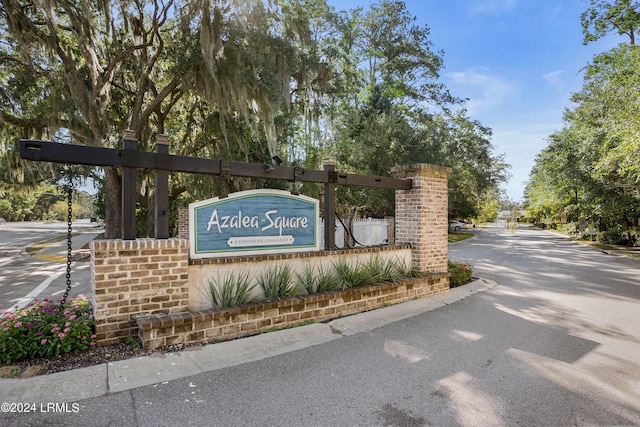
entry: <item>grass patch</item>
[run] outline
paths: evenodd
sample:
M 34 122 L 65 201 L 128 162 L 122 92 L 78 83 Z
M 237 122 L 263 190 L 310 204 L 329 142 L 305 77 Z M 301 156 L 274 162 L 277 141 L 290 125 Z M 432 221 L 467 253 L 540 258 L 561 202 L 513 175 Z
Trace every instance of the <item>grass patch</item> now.
M 10 366 L 4 366 L 0 367 L 0 378 L 13 378 L 17 377 L 22 373 L 22 369 L 20 367 L 16 366 L 8 365 Z
M 580 239 L 574 240 L 579 243 L 587 245 L 594 248 L 606 251 L 614 251 L 618 254 L 634 258 L 640 258 L 640 247 L 633 247 L 616 245 L 606 244 L 595 241 Z
M 448 243 L 453 243 L 465 240 L 470 238 L 474 236 L 474 234 L 472 233 L 451 233 L 449 234 L 448 235 Z
M 605 244 L 593 241 L 582 240 L 578 240 L 580 243 L 588 245 L 592 247 L 604 250 L 615 250 L 619 249 L 619 248 L 613 245 Z

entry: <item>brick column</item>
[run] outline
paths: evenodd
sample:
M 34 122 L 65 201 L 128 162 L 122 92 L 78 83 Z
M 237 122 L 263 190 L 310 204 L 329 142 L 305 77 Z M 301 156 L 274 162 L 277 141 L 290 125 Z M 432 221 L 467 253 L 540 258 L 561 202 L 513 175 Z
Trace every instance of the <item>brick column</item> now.
M 157 240 L 141 239 L 139 240 L 95 240 L 91 242 L 92 270 L 92 296 L 98 345 L 107 345 L 119 342 L 129 336 L 138 337 L 136 316 L 143 314 L 160 313 L 174 313 L 188 310 L 189 297 L 188 276 L 188 241 L 175 239 Z
M 177 234 L 177 238 L 189 240 L 189 213 L 188 208 L 182 207 L 184 208 L 179 208 L 178 213 Z
M 448 250 L 448 178 L 451 172 L 449 168 L 425 164 L 417 164 L 405 166 L 396 167 L 394 171 L 397 178 L 412 178 L 413 188 L 409 190 L 395 190 L 395 244 L 410 244 L 412 248 L 412 264 L 421 272 L 447 272 Z

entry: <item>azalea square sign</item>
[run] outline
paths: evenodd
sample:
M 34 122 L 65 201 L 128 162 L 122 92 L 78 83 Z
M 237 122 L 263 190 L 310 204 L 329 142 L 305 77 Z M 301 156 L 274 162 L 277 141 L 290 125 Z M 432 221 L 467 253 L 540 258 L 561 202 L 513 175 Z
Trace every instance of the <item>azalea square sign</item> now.
M 244 255 L 321 250 L 321 231 L 319 225 L 319 201 L 310 197 L 293 195 L 289 192 L 278 190 L 251 190 L 231 194 L 225 198 L 214 198 L 189 204 L 189 218 L 190 254 L 191 258 L 219 257 L 233 255 Z

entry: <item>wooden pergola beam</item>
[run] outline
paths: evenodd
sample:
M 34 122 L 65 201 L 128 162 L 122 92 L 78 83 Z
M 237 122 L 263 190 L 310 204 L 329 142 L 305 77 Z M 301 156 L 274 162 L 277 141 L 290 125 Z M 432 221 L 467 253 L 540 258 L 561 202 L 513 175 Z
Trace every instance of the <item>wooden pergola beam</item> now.
M 156 223 L 155 238 L 168 238 L 168 174 L 172 172 L 203 174 L 225 177 L 235 176 L 240 177 L 285 180 L 291 182 L 311 182 L 324 184 L 325 190 L 324 202 L 325 218 L 325 249 L 334 248 L 333 223 L 335 216 L 335 190 L 337 185 L 358 186 L 408 190 L 412 188 L 412 180 L 385 177 L 338 173 L 335 169 L 335 163 L 326 165 L 323 170 L 316 170 L 268 164 L 253 163 L 170 155 L 166 135 L 159 135 L 156 152 L 144 152 L 137 150 L 137 141 L 133 131 L 125 131 L 121 149 L 98 147 L 33 140 L 20 140 L 20 157 L 27 160 L 59 163 L 122 168 L 122 223 L 124 240 L 135 240 L 136 236 L 135 214 L 136 208 L 136 169 L 148 169 L 156 171 L 156 180 L 155 217 Z

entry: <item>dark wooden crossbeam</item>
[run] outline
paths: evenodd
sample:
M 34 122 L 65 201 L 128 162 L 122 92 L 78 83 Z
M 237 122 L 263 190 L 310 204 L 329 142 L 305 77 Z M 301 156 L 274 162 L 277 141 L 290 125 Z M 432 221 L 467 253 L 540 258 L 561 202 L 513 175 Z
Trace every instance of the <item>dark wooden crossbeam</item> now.
M 335 245 L 333 233 L 335 202 L 335 190 L 337 185 L 346 185 L 408 190 L 412 188 L 412 180 L 339 173 L 335 171 L 335 164 L 325 166 L 324 170 L 316 170 L 276 165 L 230 161 L 170 155 L 165 135 L 159 135 L 158 146 L 155 153 L 138 151 L 135 136 L 132 131 L 125 131 L 122 149 L 97 147 L 32 140 L 20 140 L 20 157 L 27 160 L 95 166 L 122 167 L 122 202 L 123 240 L 135 240 L 136 169 L 148 169 L 156 171 L 156 221 L 155 238 L 168 238 L 168 173 L 179 172 L 214 175 L 225 178 L 232 176 L 284 180 L 292 182 L 308 182 L 323 183 L 325 188 L 325 249 L 333 249 Z
M 140 168 L 222 176 L 222 161 L 218 159 L 208 159 L 139 151 L 128 149 L 118 149 L 97 147 L 32 140 L 20 140 L 20 156 L 24 159 L 38 161 L 95 166 L 108 166 Z M 329 175 L 327 171 L 297 168 L 285 166 L 277 166 L 253 163 L 230 161 L 228 175 L 242 177 L 286 180 L 291 181 L 329 183 Z M 383 177 L 337 173 L 336 184 L 343 185 L 372 187 L 398 189 L 411 189 L 412 184 L 410 180 Z

